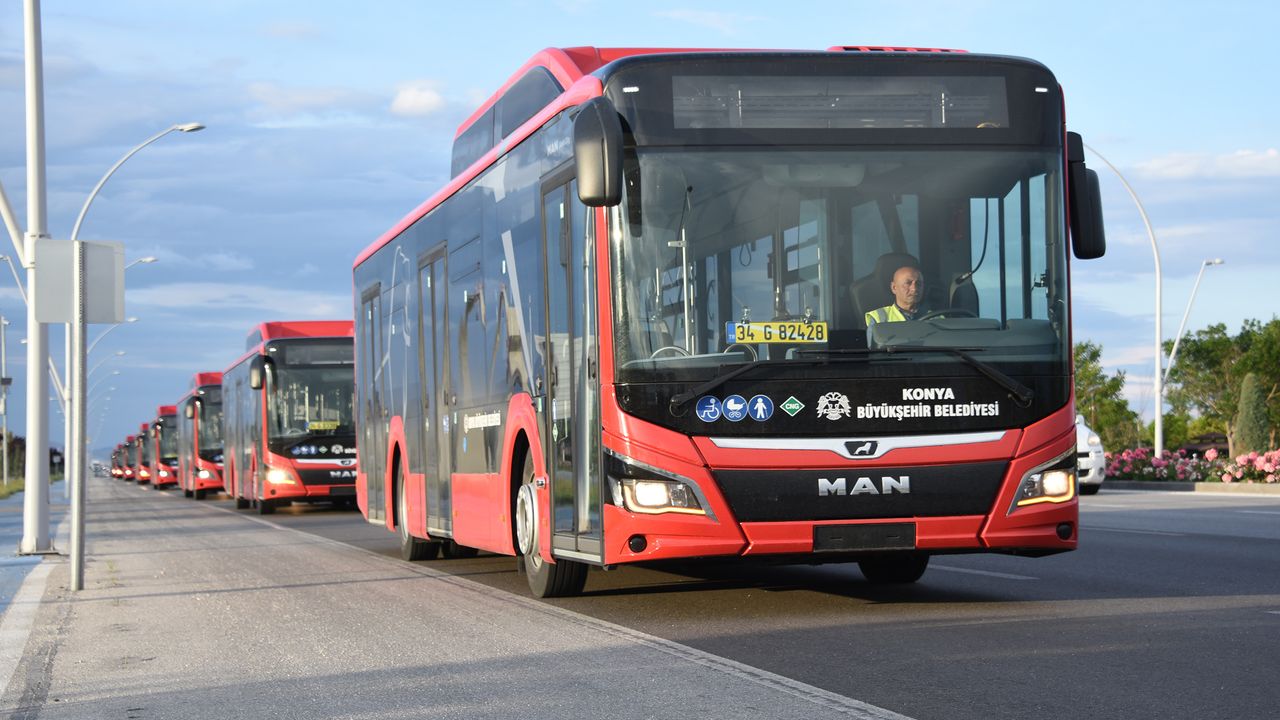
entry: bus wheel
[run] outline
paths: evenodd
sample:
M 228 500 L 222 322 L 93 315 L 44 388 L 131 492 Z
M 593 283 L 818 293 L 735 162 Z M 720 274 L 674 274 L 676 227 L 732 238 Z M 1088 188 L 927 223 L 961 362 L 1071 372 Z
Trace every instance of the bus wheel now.
M 194 495 L 194 491 L 190 490 L 185 490 L 184 488 L 184 497 L 188 498 L 192 498 Z
M 248 499 L 241 497 L 235 497 L 235 507 L 238 509 L 246 509 L 250 508 L 250 502 Z
M 892 555 L 864 559 L 858 561 L 859 568 L 868 581 L 875 584 L 907 584 L 916 582 L 925 573 L 929 560 L 929 555 L 920 553 L 908 553 L 910 554 Z
M 436 558 L 440 549 L 440 543 L 428 541 L 412 536 L 409 531 L 407 517 L 408 511 L 403 469 L 399 469 L 397 473 L 396 490 L 396 502 L 397 506 L 396 517 L 397 532 L 400 540 L 400 554 L 403 560 L 410 561 L 432 560 Z
M 274 513 L 277 507 L 273 501 L 264 499 L 257 502 L 257 511 L 259 515 L 269 515 Z
M 196 500 L 203 500 L 206 498 L 207 490 L 194 490 L 193 493 L 193 498 Z
M 585 584 L 587 567 L 580 563 L 562 559 L 554 564 L 546 562 L 540 554 L 538 532 L 539 527 L 532 458 L 526 455 L 522 472 L 522 482 L 515 498 L 515 510 L 517 551 L 533 595 L 539 598 L 573 596 L 581 593 Z
M 478 554 L 478 549 L 471 547 L 461 545 L 450 539 L 442 542 L 442 556 L 449 559 L 460 559 L 476 557 Z

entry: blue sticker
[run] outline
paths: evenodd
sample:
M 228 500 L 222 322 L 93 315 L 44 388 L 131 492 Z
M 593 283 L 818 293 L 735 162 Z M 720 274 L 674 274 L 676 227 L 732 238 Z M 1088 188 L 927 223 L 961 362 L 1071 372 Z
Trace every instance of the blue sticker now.
M 761 422 L 769 420 L 774 412 L 774 406 L 773 402 L 768 396 L 762 395 L 755 395 L 748 403 L 749 410 L 748 411 L 752 419 Z
M 721 404 L 719 399 L 713 396 L 704 396 L 698 400 L 696 407 L 696 413 L 699 419 L 705 422 L 713 422 L 719 419 L 721 415 Z
M 731 395 L 725 398 L 723 406 L 723 413 L 725 418 L 733 422 L 739 422 L 747 415 L 747 404 L 745 399 L 739 395 Z

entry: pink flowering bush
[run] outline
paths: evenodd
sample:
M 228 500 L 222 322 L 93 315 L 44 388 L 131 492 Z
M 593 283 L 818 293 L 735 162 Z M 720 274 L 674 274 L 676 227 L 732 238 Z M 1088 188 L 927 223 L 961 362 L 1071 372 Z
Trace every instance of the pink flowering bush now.
M 1212 449 L 1208 450 L 1203 457 L 1191 457 L 1185 450 L 1167 451 L 1160 457 L 1155 457 L 1152 448 L 1134 448 L 1115 453 L 1106 453 L 1106 474 L 1108 478 L 1139 480 L 1171 480 L 1197 482 L 1250 482 L 1273 483 L 1280 482 L 1280 450 L 1239 455 L 1233 460 Z
M 1274 450 L 1263 453 L 1253 452 L 1237 456 L 1233 461 L 1223 461 L 1221 471 L 1218 478 L 1223 482 L 1252 482 L 1275 483 L 1280 479 L 1277 471 L 1280 467 L 1280 450 Z

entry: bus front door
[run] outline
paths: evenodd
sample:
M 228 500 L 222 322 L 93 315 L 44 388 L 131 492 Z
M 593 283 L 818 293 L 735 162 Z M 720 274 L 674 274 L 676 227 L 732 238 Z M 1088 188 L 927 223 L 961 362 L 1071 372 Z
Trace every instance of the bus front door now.
M 568 182 L 544 188 L 543 203 L 547 315 L 543 352 L 547 369 L 547 401 L 544 413 L 543 439 L 552 493 L 552 545 L 555 556 L 587 561 L 602 561 L 601 503 L 603 478 L 600 469 L 600 429 L 596 348 L 595 287 L 591 213 L 577 198 L 576 183 Z

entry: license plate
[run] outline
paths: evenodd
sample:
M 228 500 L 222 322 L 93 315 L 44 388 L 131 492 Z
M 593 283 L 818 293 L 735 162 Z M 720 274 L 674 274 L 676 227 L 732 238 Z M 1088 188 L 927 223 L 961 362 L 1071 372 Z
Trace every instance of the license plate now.
M 910 550 L 916 548 L 916 525 L 912 523 L 868 523 L 866 524 L 832 525 L 818 525 L 813 528 L 814 552 L 864 551 L 883 550 Z
M 820 321 L 805 322 L 801 321 L 789 322 L 775 322 L 727 323 L 726 336 L 738 343 L 820 343 L 827 342 L 828 327 L 826 322 Z
M 338 487 L 331 487 L 329 494 L 332 496 L 355 496 L 355 486 L 340 486 Z

